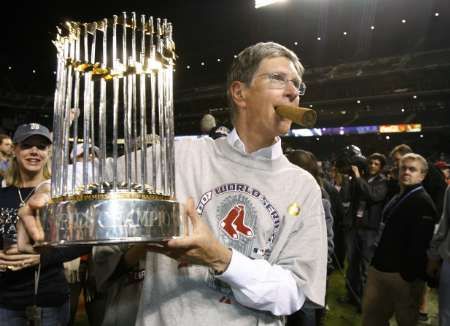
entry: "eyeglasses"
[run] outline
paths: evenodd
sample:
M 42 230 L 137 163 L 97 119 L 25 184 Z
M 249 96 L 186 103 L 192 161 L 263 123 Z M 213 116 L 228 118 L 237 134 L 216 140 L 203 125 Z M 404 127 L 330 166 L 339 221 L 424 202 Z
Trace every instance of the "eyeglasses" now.
M 40 150 L 46 150 L 48 146 L 47 144 L 42 144 L 24 143 L 20 143 L 20 148 L 23 150 L 32 149 L 30 148 L 35 147 Z
M 293 83 L 292 84 L 297 90 L 299 96 L 303 96 L 305 94 L 306 90 L 306 84 L 298 79 L 290 79 L 285 75 L 287 74 L 280 73 L 274 72 L 276 73 L 271 73 L 261 74 L 260 76 L 266 77 L 269 81 L 270 85 L 272 88 L 281 89 L 286 88 L 289 82 Z

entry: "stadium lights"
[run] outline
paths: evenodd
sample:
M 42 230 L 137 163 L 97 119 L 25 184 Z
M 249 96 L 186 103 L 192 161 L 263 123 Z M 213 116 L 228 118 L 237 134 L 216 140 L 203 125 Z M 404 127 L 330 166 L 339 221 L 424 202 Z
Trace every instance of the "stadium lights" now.
M 285 2 L 288 0 L 255 0 L 255 8 L 258 9 L 258 8 L 270 5 L 277 3 Z

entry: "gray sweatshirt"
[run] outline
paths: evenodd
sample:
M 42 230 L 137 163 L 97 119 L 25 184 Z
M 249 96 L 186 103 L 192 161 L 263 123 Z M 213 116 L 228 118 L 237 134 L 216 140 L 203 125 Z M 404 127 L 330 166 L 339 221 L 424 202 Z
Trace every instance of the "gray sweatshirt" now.
M 217 238 L 225 245 L 252 259 L 261 259 L 290 271 L 295 279 L 297 290 L 302 292 L 310 302 L 320 305 L 324 305 L 327 254 L 326 229 L 320 189 L 311 174 L 293 165 L 283 156 L 274 160 L 259 159 L 238 151 L 231 147 L 225 138 L 216 140 L 206 138 L 199 140 L 176 141 L 176 153 L 175 167 L 177 200 L 183 204 L 189 196 L 197 203 L 197 210 Z M 203 266 L 194 265 L 184 266 L 166 256 L 147 253 L 146 272 L 136 325 L 283 325 L 282 319 L 268 312 L 248 308 L 236 301 L 234 289 L 214 275 L 213 271 Z

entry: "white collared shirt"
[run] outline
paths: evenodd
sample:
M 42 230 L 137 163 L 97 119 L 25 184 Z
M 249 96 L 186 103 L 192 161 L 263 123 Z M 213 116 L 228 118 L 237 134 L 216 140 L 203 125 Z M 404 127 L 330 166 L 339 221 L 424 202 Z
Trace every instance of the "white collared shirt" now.
M 283 154 L 280 137 L 276 137 L 275 143 L 267 147 L 262 148 L 252 153 L 246 153 L 245 145 L 240 138 L 235 128 L 227 135 L 227 140 L 230 145 L 231 146 L 240 152 L 250 155 L 256 158 L 262 158 L 270 160 L 274 160 L 280 158 Z

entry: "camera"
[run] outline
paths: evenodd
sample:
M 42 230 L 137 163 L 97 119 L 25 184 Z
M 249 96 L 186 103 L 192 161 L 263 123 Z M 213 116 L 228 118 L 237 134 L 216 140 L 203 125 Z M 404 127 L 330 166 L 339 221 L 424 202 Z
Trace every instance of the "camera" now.
M 353 165 L 357 166 L 359 170 L 361 175 L 366 174 L 368 169 L 367 159 L 362 153 L 359 147 L 352 145 L 348 145 L 341 149 L 337 154 L 335 164 L 336 168 L 340 173 L 349 175 L 353 175 L 351 166 Z

